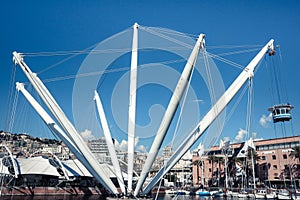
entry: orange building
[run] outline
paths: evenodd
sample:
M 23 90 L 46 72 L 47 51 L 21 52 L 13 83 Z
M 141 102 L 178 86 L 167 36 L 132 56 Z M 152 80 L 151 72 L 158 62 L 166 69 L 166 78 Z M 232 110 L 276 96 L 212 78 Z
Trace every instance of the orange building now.
M 255 181 L 257 185 L 276 185 L 278 186 L 284 184 L 291 185 L 295 184 L 299 186 L 300 172 L 300 166 L 299 159 L 291 155 L 294 151 L 293 148 L 300 145 L 300 136 L 295 136 L 293 137 L 289 137 L 254 141 L 255 150 L 254 157 Z M 226 180 L 225 171 L 225 161 L 227 168 L 227 179 L 228 187 L 239 187 L 237 176 L 237 174 L 242 174 L 246 178 L 248 182 L 253 184 L 252 165 L 250 165 L 251 159 L 236 159 L 237 155 L 243 147 L 245 143 L 234 143 L 236 144 L 231 144 L 227 152 L 227 160 L 224 152 L 217 146 L 215 146 L 210 149 L 206 150 L 203 156 L 199 157 L 197 151 L 194 151 L 192 160 L 193 182 L 194 186 L 199 186 L 201 185 L 213 187 L 211 186 L 225 187 Z

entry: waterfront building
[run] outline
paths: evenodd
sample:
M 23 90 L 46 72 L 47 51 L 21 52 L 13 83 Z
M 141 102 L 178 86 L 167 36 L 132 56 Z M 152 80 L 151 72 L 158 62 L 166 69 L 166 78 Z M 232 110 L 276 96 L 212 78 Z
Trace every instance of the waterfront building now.
M 166 175 L 163 179 L 162 185 L 168 187 L 186 187 L 192 185 L 192 155 L 190 151 L 188 151 L 176 164 Z M 160 156 L 158 156 L 154 163 L 150 172 L 149 177 L 153 177 L 158 171 L 158 170 L 162 168 L 167 161 L 173 154 L 174 152 L 171 146 L 167 146 L 162 149 L 162 152 Z
M 101 139 L 90 140 L 88 141 L 88 145 L 91 151 L 95 156 L 97 159 L 99 163 L 103 163 L 107 162 L 111 163 L 110 156 L 109 158 L 109 153 L 105 138 L 99 138 Z
M 292 137 L 288 137 L 254 141 L 255 151 L 255 176 L 257 185 L 271 185 L 279 187 L 281 185 L 296 185 L 300 186 L 299 179 L 300 181 L 300 167 L 299 158 L 292 157 L 293 148 L 300 146 L 300 136 L 294 136 Z M 197 150 L 193 151 L 193 162 L 192 166 L 193 176 L 193 186 L 200 186 L 203 182 L 205 186 L 221 186 L 221 187 L 225 186 L 225 163 L 224 161 L 225 157 L 224 153 L 219 146 L 213 146 L 212 148 L 206 149 L 203 156 L 199 157 Z M 251 165 L 240 162 L 238 165 L 236 158 L 237 155 L 244 145 L 244 143 L 235 143 L 230 145 L 227 155 L 228 162 L 227 163 L 228 177 L 229 187 L 234 186 L 239 187 L 233 182 L 237 181 L 232 174 L 235 173 L 247 173 L 240 171 L 239 167 L 243 168 L 246 164 L 249 169 Z M 253 182 L 252 177 L 248 174 L 248 178 L 249 184 Z M 250 170 L 246 172 L 251 174 L 251 170 Z

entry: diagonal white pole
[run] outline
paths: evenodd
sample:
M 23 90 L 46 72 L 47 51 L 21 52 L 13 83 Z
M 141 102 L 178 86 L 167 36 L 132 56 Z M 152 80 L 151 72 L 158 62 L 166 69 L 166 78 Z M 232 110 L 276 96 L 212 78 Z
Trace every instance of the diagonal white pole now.
M 103 107 L 101 100 L 96 90 L 95 92 L 94 99 L 96 102 L 96 104 L 98 111 L 99 116 L 103 130 L 106 142 L 109 152 L 111 159 L 119 185 L 120 185 L 122 193 L 124 194 L 126 193 L 125 188 L 125 186 L 123 178 L 122 173 L 118 160 L 116 153 L 111 135 Z
M 22 70 L 29 80 L 37 92 L 48 108 L 65 131 L 68 135 L 70 140 L 75 144 L 78 150 L 82 153 L 85 158 L 85 162 L 81 164 L 86 166 L 99 182 L 107 189 L 114 194 L 118 194 L 118 190 L 100 165 L 95 157 L 77 131 L 73 125 L 66 116 L 53 97 L 45 86 L 35 73 L 33 73 L 24 61 L 22 56 L 18 52 L 13 52 L 13 60 L 18 63 Z
M 137 78 L 137 74 L 138 52 L 138 26 L 139 26 L 136 22 L 133 26 L 133 34 L 132 51 L 131 60 L 130 81 L 129 107 L 128 120 L 128 166 L 127 170 L 128 176 L 128 193 L 132 193 L 132 182 L 133 176 L 134 156 L 135 136 L 135 132 L 136 110 L 136 98 Z
M 14 172 L 14 177 L 17 178 L 18 178 L 19 171 L 17 166 L 17 164 L 18 166 L 17 161 L 14 157 L 12 153 L 8 147 L 6 145 L 0 144 L 0 147 L 6 148 L 5 149 L 8 153 L 12 163 Z M 2 189 L 1 191 L 0 189 L 0 197 L 1 195 Z M 2 163 L 1 163 L 2 168 L 1 166 L 2 169 L 3 165 Z M 1 168 L 1 172 L 2 174 L 2 170 Z
M 140 175 L 134 194 L 136 196 L 139 192 L 146 179 L 160 148 L 171 123 L 184 92 L 191 77 L 192 71 L 196 63 L 200 49 L 204 47 L 204 40 L 205 34 L 200 34 L 196 43 L 186 64 L 179 80 L 177 84 L 168 106 L 162 120 L 159 128 L 155 137 L 149 153 L 144 166 Z
M 23 83 L 16 82 L 16 88 L 19 92 L 20 90 L 24 96 L 27 100 L 32 106 L 40 116 L 45 123 L 51 131 L 65 143 L 76 156 L 77 157 L 83 157 L 79 150 L 77 148 L 64 132 L 56 123 L 44 109 L 32 96 L 25 88 Z
M 77 148 L 64 132 L 56 123 L 44 109 L 32 96 L 24 87 L 24 84 L 22 83 L 17 82 L 16 84 L 16 88 L 19 92 L 20 90 L 24 96 L 40 116 L 45 123 L 51 131 L 67 145 L 71 152 L 73 152 L 77 159 L 82 163 L 88 162 L 86 160 L 86 159 Z M 84 166 L 90 171 L 92 171 L 91 167 L 89 166 Z
M 157 183 L 181 158 L 201 136 L 218 116 L 228 104 L 240 89 L 246 81 L 247 79 L 251 78 L 254 74 L 254 70 L 265 54 L 269 49 L 273 49 L 273 39 L 271 39 L 261 50 L 247 66 L 235 80 L 210 110 L 203 118 L 194 129 L 182 143 L 179 147 L 169 159 L 167 162 L 159 171 L 148 184 L 144 189 L 143 194 L 147 194 Z

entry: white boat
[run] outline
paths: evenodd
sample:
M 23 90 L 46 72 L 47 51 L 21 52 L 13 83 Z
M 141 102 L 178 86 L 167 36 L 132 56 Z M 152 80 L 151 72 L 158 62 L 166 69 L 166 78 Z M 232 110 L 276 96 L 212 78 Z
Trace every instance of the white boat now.
M 196 191 L 196 195 L 205 196 L 210 196 L 211 194 L 208 190 L 202 189 L 200 189 Z
M 292 193 L 292 199 L 295 200 L 300 200 L 300 191 L 298 190 L 297 189 L 293 195 Z
M 248 192 L 245 190 L 243 190 L 238 193 L 238 198 L 248 198 Z
M 239 193 L 235 191 L 227 191 L 226 193 L 227 197 L 238 197 L 238 195 Z
M 271 189 L 270 191 L 268 188 L 266 195 L 266 199 L 277 199 L 277 194 L 276 190 L 272 189 L 274 190 Z
M 226 195 L 226 193 L 225 192 L 221 190 L 222 191 L 218 191 L 212 194 L 214 195 L 211 196 L 216 197 L 225 197 Z
M 171 194 L 169 195 L 173 194 L 177 194 L 177 190 L 176 190 L 172 188 L 170 189 L 165 190 L 166 195 L 167 194 Z
M 277 198 L 280 199 L 291 199 L 291 197 L 290 192 L 286 189 L 279 189 L 278 192 Z
M 182 190 L 177 190 L 177 193 L 175 194 L 180 195 L 189 195 L 190 192 L 186 190 L 184 190 L 180 189 Z
M 264 189 L 258 189 L 255 193 L 255 198 L 258 199 L 265 199 L 266 197 L 266 193 L 268 192 Z

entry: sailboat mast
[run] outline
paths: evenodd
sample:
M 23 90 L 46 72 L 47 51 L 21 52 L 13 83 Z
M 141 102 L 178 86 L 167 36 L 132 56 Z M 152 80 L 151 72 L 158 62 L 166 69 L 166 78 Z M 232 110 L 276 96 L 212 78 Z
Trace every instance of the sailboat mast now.
M 240 74 L 231 85 L 220 98 L 216 103 L 203 118 L 194 129 L 182 143 L 179 147 L 169 159 L 166 163 L 153 178 L 146 187 L 143 194 L 147 194 L 157 183 L 161 179 L 180 159 L 191 147 L 207 129 L 219 115 L 229 103 L 236 94 L 248 79 L 254 75 L 254 70 L 265 54 L 270 49 L 274 49 L 273 44 L 274 40 L 272 38 L 261 50 Z
M 228 168 L 227 164 L 228 160 L 228 152 L 227 151 L 229 150 L 226 150 L 225 157 L 225 188 L 228 189 L 228 170 L 227 172 Z
M 135 134 L 136 112 L 136 99 L 137 77 L 137 73 L 138 51 L 138 26 L 139 26 L 136 22 L 133 26 L 133 36 L 132 49 L 131 60 L 130 81 L 130 90 L 129 103 L 128 124 L 128 166 L 127 170 L 128 176 L 128 193 L 131 193 L 132 191 L 133 168 L 134 164 L 134 154 L 135 138 Z
M 204 186 L 204 160 L 205 159 L 201 158 L 202 165 L 201 170 L 202 173 L 201 178 L 201 182 L 203 188 Z
M 121 188 L 121 190 L 125 195 L 125 186 L 123 178 L 122 173 L 118 160 L 116 153 L 111 135 L 103 107 L 101 100 L 97 91 L 95 91 L 95 95 L 94 97 L 98 111 L 99 116 L 103 130 L 106 142 L 109 152 L 111 159 L 115 172 L 115 174 L 117 178 L 117 180 Z
M 144 183 L 147 176 L 155 159 L 162 144 L 164 138 L 172 120 L 175 114 L 177 108 L 189 81 L 191 77 L 192 71 L 196 63 L 200 49 L 204 47 L 204 40 L 205 34 L 200 34 L 196 43 L 186 64 L 179 80 L 177 84 L 174 92 L 171 98 L 168 106 L 164 115 L 157 133 L 152 145 L 144 166 L 140 175 L 134 194 L 136 196 L 139 192 L 141 188 Z
M 255 175 L 255 171 L 254 158 L 254 154 L 253 156 L 254 152 L 254 149 L 251 148 L 251 161 L 252 167 L 253 179 L 254 189 L 256 189 L 256 184 Z

